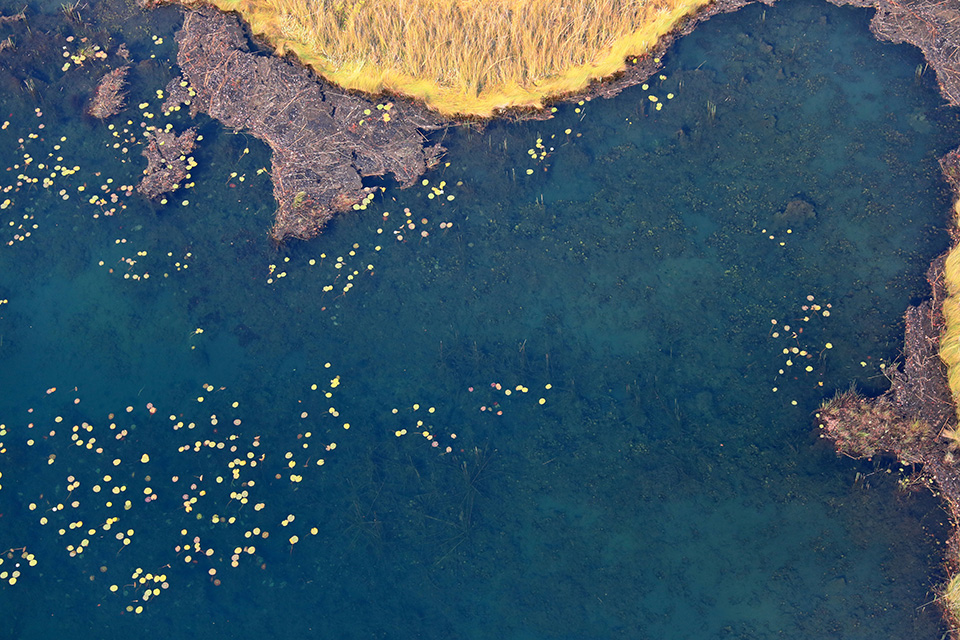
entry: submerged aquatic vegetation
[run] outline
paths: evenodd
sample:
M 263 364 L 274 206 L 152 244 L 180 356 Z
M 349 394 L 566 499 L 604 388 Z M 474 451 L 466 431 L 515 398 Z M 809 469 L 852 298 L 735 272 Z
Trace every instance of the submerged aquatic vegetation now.
M 707 3 L 703 0 L 562 0 L 487 0 L 480 2 L 433 0 L 357 2 L 298 0 L 216 0 L 213 4 L 225 11 L 239 11 L 257 34 L 266 38 L 281 53 L 291 51 L 329 80 L 346 87 L 376 94 L 385 90 L 417 98 L 443 114 L 488 117 L 509 107 L 541 107 L 545 98 L 583 90 L 592 81 L 624 70 L 628 57 L 646 54 L 683 19 Z

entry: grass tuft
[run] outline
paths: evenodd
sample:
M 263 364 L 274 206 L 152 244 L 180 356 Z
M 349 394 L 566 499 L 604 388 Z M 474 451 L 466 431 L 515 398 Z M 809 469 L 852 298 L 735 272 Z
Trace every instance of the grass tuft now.
M 942 593 L 940 594 L 941 606 L 951 627 L 955 628 L 960 621 L 960 574 L 955 574 L 951 578 L 942 588 Z

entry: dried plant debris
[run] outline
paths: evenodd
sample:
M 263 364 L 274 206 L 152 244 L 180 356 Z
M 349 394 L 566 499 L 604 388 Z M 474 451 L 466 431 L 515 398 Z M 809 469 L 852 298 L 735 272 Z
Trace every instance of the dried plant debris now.
M 102 120 L 116 115 L 122 111 L 126 104 L 126 95 L 124 91 L 127 76 L 130 69 L 130 65 L 125 65 L 107 73 L 100 80 L 88 105 L 87 112 L 92 116 Z
M 178 61 L 185 78 L 176 85 L 189 87 L 188 93 L 178 92 L 175 100 L 188 102 L 192 114 L 203 111 L 226 126 L 253 134 L 271 147 L 274 194 L 279 206 L 271 236 L 277 243 L 292 238 L 307 239 L 316 236 L 332 216 L 362 201 L 370 191 L 362 182 L 362 177 L 392 174 L 402 187 L 412 186 L 420 175 L 437 164 L 444 150 L 439 144 L 430 144 L 422 132 L 450 124 L 420 106 L 398 99 L 380 102 L 351 95 L 317 79 L 311 72 L 286 60 L 251 52 L 238 20 L 206 6 L 194 11 L 187 11 L 182 29 L 177 33 Z M 174 108 L 173 101 L 163 108 Z
M 18 22 L 25 21 L 26 17 L 26 10 L 25 8 L 14 14 L 4 15 L 0 14 L 0 25 L 4 25 Z
M 156 130 L 149 132 L 149 141 L 142 153 L 148 160 L 148 165 L 143 178 L 137 188 L 140 193 L 151 199 L 157 199 L 178 189 L 189 177 L 189 171 L 195 165 L 189 155 L 195 147 L 197 133 L 195 128 L 190 128 L 178 136 L 173 130 Z

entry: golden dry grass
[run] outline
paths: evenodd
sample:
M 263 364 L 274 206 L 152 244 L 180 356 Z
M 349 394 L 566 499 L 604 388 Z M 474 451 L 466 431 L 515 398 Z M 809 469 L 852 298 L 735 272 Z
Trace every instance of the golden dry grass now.
M 941 604 L 952 630 L 956 631 L 960 622 L 960 574 L 954 574 L 948 582 L 941 587 L 942 591 L 940 595 Z
M 940 340 L 940 356 L 947 368 L 948 381 L 955 405 L 958 409 L 958 417 L 960 417 L 960 245 L 955 245 L 948 254 L 945 262 L 944 273 L 944 279 L 948 295 L 943 304 L 945 327 Z M 954 206 L 955 214 L 955 224 L 960 224 L 960 199 Z
M 374 94 L 386 90 L 418 99 L 445 115 L 470 115 L 488 117 L 508 107 L 541 107 L 545 98 L 583 90 L 591 80 L 607 77 L 623 69 L 627 58 L 647 53 L 678 21 L 711 0 L 211 0 L 220 10 L 240 12 L 256 33 L 267 40 L 281 53 L 291 51 L 321 75 L 342 86 Z

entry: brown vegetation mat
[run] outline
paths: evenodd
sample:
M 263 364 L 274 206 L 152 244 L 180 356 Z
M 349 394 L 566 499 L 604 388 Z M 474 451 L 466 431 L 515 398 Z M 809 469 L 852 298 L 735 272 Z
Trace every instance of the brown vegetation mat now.
M 950 152 L 940 159 L 940 166 L 944 176 L 950 184 L 955 194 L 960 195 L 960 147 Z M 956 237 L 953 239 L 957 242 L 960 238 Z
M 105 74 L 100 80 L 88 105 L 87 112 L 92 116 L 99 119 L 105 119 L 120 113 L 126 104 L 126 95 L 124 91 L 127 76 L 130 70 L 130 66 L 126 65 L 117 68 Z
M 195 128 L 190 128 L 178 137 L 175 132 L 167 130 L 156 130 L 149 132 L 149 142 L 142 152 L 148 161 L 148 166 L 142 179 L 137 188 L 140 193 L 151 199 L 157 199 L 178 189 L 189 178 L 190 162 L 189 155 L 195 147 L 197 132 Z
M 190 100 L 191 113 L 205 112 L 228 127 L 246 130 L 269 145 L 272 151 L 272 177 L 278 209 L 271 235 L 278 243 L 290 238 L 308 239 L 316 235 L 335 212 L 350 209 L 371 191 L 362 184 L 362 177 L 392 174 L 402 186 L 411 186 L 421 174 L 436 164 L 444 150 L 439 144 L 427 144 L 421 131 L 440 127 L 445 123 L 417 105 L 399 100 L 377 102 L 345 93 L 322 81 L 300 66 L 279 58 L 252 52 L 237 19 L 208 7 L 186 11 L 183 27 L 176 36 L 179 45 L 178 64 L 195 95 Z

